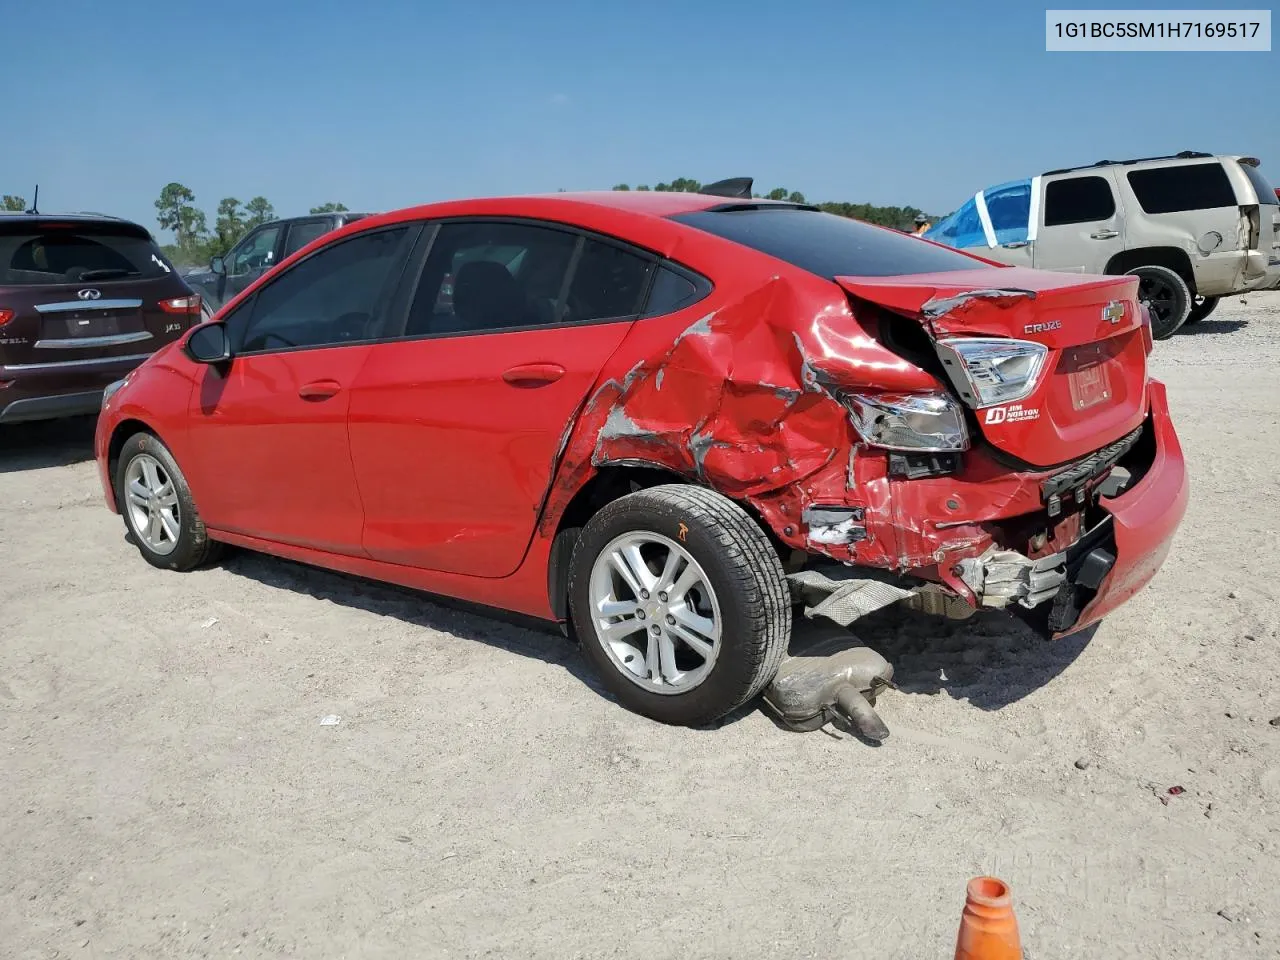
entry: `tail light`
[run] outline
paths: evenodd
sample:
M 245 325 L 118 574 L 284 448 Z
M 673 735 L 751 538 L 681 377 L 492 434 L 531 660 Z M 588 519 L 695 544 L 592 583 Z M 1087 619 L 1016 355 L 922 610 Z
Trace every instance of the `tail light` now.
M 166 313 L 198 316 L 201 311 L 201 298 L 198 294 L 159 301 L 160 308 Z
M 15 315 L 15 311 L 8 309 L 0 308 L 0 327 L 5 326 Z
M 962 399 L 975 409 L 1019 401 L 1030 395 L 1034 390 L 1048 354 L 1048 347 L 1037 342 L 1006 339 L 961 337 L 938 340 L 938 354 Z
M 1146 303 L 1139 303 L 1139 309 L 1142 322 L 1141 326 L 1144 345 L 1146 354 L 1150 356 L 1153 351 L 1154 345 L 1151 322 L 1150 313 Z
M 941 394 L 882 394 L 878 395 L 849 395 L 843 399 L 858 432 L 868 444 L 892 450 L 919 452 L 963 451 L 969 447 L 963 411 L 949 396 Z

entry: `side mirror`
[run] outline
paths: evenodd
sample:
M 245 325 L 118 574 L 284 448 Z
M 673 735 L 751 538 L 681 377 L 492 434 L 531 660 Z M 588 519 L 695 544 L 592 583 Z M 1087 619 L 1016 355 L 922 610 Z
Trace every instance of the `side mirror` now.
M 216 275 L 223 276 L 227 273 L 226 272 L 223 256 L 214 256 L 210 262 L 210 271 Z
M 231 358 L 230 346 L 225 327 L 222 323 L 206 323 L 197 327 L 186 342 L 186 351 L 192 360 L 205 364 L 218 364 L 228 362 Z

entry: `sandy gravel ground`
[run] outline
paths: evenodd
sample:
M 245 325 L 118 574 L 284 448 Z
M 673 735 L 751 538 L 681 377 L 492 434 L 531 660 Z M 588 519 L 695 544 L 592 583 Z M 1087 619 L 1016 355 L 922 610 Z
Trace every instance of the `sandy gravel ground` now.
M 966 878 L 989 871 L 1011 882 L 1030 957 L 1243 957 L 1280 955 L 1280 733 L 1277 586 L 1280 579 L 1280 293 L 1226 303 L 1207 321 L 1156 347 L 1155 371 L 1167 381 L 1194 479 L 1194 501 L 1171 558 L 1153 585 L 1089 637 L 1047 645 L 1000 615 L 956 625 L 912 615 L 882 616 L 859 632 L 896 662 L 903 690 L 880 701 L 893 736 L 881 749 L 836 734 L 788 734 L 755 709 L 707 732 L 664 728 L 621 711 L 595 687 L 579 656 L 557 637 L 434 604 L 419 596 L 248 554 L 194 575 L 163 574 L 142 563 L 101 501 L 83 422 L 4 430 L 0 441 L 0 953 L 4 958 L 283 957 L 813 957 L 950 958 Z

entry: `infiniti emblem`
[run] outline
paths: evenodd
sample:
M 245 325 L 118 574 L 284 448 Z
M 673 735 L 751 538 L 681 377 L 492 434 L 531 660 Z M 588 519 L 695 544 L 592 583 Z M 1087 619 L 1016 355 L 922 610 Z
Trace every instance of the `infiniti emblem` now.
M 92 300 L 98 300 L 101 295 L 99 290 L 92 288 L 86 288 L 78 291 L 77 295 L 78 299 L 85 301 Z

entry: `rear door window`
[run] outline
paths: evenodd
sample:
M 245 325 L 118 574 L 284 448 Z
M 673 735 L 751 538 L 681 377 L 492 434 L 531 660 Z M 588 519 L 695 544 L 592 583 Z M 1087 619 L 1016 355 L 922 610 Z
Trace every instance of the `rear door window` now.
M 1044 221 L 1045 227 L 1109 220 L 1116 212 L 1115 200 L 1110 183 L 1103 176 L 1090 175 L 1050 181 L 1046 188 Z
M 1159 214 L 1237 206 L 1234 190 L 1220 162 L 1213 162 L 1134 170 L 1127 173 L 1127 179 L 1144 213 Z
M 593 239 L 586 239 L 568 291 L 562 322 L 570 323 L 638 316 L 648 283 L 651 261 L 625 249 Z
M 492 332 L 541 326 L 559 322 L 566 294 L 565 280 L 581 236 L 575 233 L 527 223 L 492 221 L 451 221 L 441 225 L 423 267 L 404 335 L 419 336 Z
M 696 280 L 683 272 L 664 265 L 659 267 L 653 281 L 643 314 L 647 317 L 663 316 L 680 310 L 695 303 L 710 293 L 712 284 L 699 276 Z
M 282 259 L 291 255 L 328 232 L 331 227 L 331 222 L 327 218 L 322 220 L 294 222 L 289 225 L 285 248 Z
M 759 251 L 830 280 L 837 276 L 892 276 L 977 269 L 983 264 L 961 253 L 924 242 L 897 231 L 815 210 L 795 207 L 750 205 L 676 215 L 674 220 Z
M 10 223 L 0 222 L 0 285 L 19 285 L 103 282 L 114 280 L 154 279 L 168 275 L 172 269 L 150 237 L 141 227 L 125 224 L 16 220 Z

